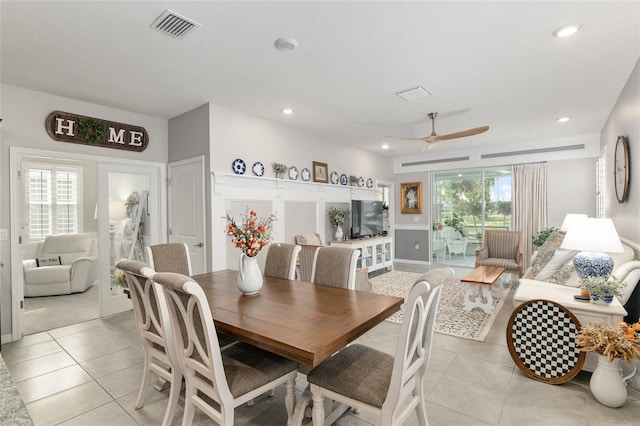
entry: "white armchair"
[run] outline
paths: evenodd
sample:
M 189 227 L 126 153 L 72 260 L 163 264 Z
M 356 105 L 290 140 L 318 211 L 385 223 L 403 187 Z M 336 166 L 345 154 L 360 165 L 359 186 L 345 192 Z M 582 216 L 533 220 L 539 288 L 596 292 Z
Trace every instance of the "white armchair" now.
M 441 235 L 446 242 L 448 252 L 450 257 L 453 254 L 460 254 L 464 257 L 466 255 L 466 251 L 468 242 L 468 238 L 462 236 L 454 227 L 445 226 L 441 231 Z
M 97 242 L 93 234 L 71 234 L 67 235 L 55 235 L 46 237 L 44 241 L 39 243 L 36 249 L 35 259 L 23 260 L 24 287 L 24 297 L 32 297 L 69 294 L 79 292 L 83 292 L 91 286 L 97 278 Z M 59 258 L 60 264 L 48 266 L 38 266 L 39 260 L 45 258 Z

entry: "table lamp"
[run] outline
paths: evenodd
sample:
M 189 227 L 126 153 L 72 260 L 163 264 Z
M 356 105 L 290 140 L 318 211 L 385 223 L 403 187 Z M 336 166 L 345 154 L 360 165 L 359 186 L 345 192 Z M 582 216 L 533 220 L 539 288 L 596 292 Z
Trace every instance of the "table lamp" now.
M 603 252 L 616 253 L 622 253 L 624 250 L 612 220 L 608 218 L 589 218 L 575 221 L 568 229 L 560 248 L 572 250 L 581 250 L 574 258 L 574 266 L 580 278 L 601 276 L 605 277 L 609 276 L 613 269 L 613 260 L 609 255 Z
M 570 214 L 566 214 L 565 218 L 560 228 L 561 231 L 566 232 L 571 226 L 579 221 L 583 220 L 588 218 L 587 214 L 574 214 L 568 213 Z

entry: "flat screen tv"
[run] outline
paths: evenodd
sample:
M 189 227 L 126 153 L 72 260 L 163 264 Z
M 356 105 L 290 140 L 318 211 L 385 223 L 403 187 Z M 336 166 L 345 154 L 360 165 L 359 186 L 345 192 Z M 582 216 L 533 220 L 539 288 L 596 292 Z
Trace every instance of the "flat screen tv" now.
M 383 232 L 383 203 L 380 201 L 356 200 L 352 200 L 352 218 L 351 238 L 360 238 L 382 234 Z

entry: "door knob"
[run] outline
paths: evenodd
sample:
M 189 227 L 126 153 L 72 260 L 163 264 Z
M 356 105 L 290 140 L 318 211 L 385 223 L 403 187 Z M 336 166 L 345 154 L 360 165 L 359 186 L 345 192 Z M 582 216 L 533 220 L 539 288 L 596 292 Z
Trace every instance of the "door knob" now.
M 201 242 L 194 244 L 195 248 L 196 247 L 202 248 L 203 247 L 203 243 Z

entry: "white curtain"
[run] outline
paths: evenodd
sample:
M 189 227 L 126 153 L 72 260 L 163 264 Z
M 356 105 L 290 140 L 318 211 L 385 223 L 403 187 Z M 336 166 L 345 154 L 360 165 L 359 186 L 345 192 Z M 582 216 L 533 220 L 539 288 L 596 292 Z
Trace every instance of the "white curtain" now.
M 512 212 L 513 230 L 522 230 L 523 240 L 523 266 L 525 270 L 529 265 L 529 260 L 533 251 L 532 236 L 547 227 L 547 163 L 532 163 L 512 166 L 512 195 L 513 207 Z

